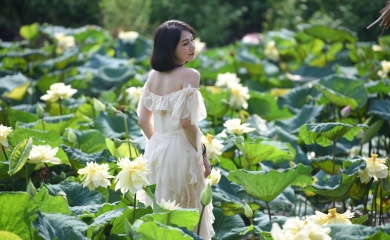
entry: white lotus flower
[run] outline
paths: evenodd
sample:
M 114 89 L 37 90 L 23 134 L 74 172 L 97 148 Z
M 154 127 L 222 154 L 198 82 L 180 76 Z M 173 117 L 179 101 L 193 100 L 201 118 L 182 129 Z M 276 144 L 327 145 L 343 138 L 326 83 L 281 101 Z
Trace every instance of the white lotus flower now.
M 230 84 L 230 97 L 228 102 L 231 107 L 235 109 L 239 109 L 242 108 L 247 109 L 248 107 L 248 105 L 247 100 L 250 98 L 249 91 L 248 87 L 241 85 L 243 84 L 236 83 L 238 84 Z
M 123 194 L 124 194 L 128 191 L 133 194 L 134 194 L 143 187 L 151 184 L 146 180 L 146 176 L 148 173 L 148 166 L 146 161 L 141 154 L 140 156 L 131 162 L 129 158 L 120 158 L 117 164 L 122 169 L 116 177 L 115 180 L 116 184 L 115 189 L 116 190 L 120 189 Z
M 240 83 L 240 79 L 237 77 L 236 73 L 221 73 L 217 75 L 217 79 L 215 85 L 215 86 L 220 87 L 224 87 L 231 88 L 229 87 L 233 84 L 238 84 Z
M 383 48 L 379 45 L 376 44 L 372 45 L 372 51 L 383 51 Z
M 237 118 L 233 119 L 230 119 L 226 121 L 223 125 L 229 132 L 237 135 L 241 135 L 241 134 L 250 132 L 255 130 L 255 128 L 250 128 L 248 123 L 241 124 L 241 120 Z
M 137 106 L 139 100 L 141 95 L 141 92 L 142 88 L 140 87 L 130 87 L 125 90 L 127 93 L 127 97 L 130 102 L 131 105 L 136 106 Z
M 126 32 L 120 32 L 118 36 L 118 38 L 122 40 L 123 42 L 128 43 L 134 43 L 137 38 L 139 37 L 139 33 L 134 31 L 130 31 Z
M 315 215 L 308 217 L 308 219 L 320 225 L 337 224 L 352 224 L 349 218 L 352 218 L 354 214 L 349 211 L 351 210 L 347 210 L 344 214 L 338 213 L 337 214 L 336 208 L 333 208 L 328 210 L 328 214 L 323 213 L 319 211 L 315 211 Z
M 56 164 L 60 164 L 62 163 L 60 159 L 54 156 L 57 154 L 59 148 L 58 147 L 52 148 L 51 146 L 47 145 L 33 145 L 28 158 L 27 162 L 35 164 L 38 164 L 38 166 L 42 166 L 46 163 Z
M 55 33 L 55 38 L 57 41 L 57 50 L 56 48 L 57 53 L 61 53 L 76 45 L 75 42 L 75 40 L 73 36 L 68 36 L 63 33 L 57 33 L 56 35 Z
M 286 220 L 283 226 L 283 230 L 277 223 L 273 223 L 271 231 L 271 235 L 274 240 L 320 240 L 318 239 L 325 240 L 330 240 L 331 238 L 329 235 L 331 229 L 327 227 L 323 227 L 319 225 L 314 222 L 306 220 L 301 220 L 298 218 L 290 218 Z
M 1 124 L 0 127 L 0 144 L 4 146 L 4 147 L 8 147 L 9 146 L 8 141 L 8 136 L 10 132 L 11 134 L 12 130 L 13 132 L 12 127 L 8 127 Z
M 47 101 L 54 102 L 60 99 L 67 99 L 69 98 L 77 92 L 77 90 L 72 88 L 68 85 L 66 85 L 63 83 L 56 83 L 51 85 L 49 90 L 47 90 L 46 94 L 42 96 L 41 97 L 42 100 Z
M 221 176 L 220 169 L 216 170 L 215 169 L 214 167 L 211 171 L 210 176 L 209 174 L 208 179 L 210 179 L 211 185 L 214 186 L 218 184 L 221 178 Z
M 201 42 L 199 38 L 195 38 L 194 41 L 194 43 L 196 47 L 195 49 L 196 53 L 199 53 L 205 50 L 206 48 L 206 44 L 205 42 Z
M 379 73 L 377 73 L 379 77 L 384 78 L 388 78 L 388 75 L 390 71 L 390 61 L 383 60 L 382 62 L 381 60 L 381 65 L 382 69 L 377 72 Z
M 171 202 L 170 200 L 164 201 L 166 200 L 162 198 L 160 204 L 159 202 L 160 207 L 166 210 L 172 211 L 173 210 L 177 209 L 179 206 L 180 205 L 175 203 L 177 202 L 174 200 Z
M 104 188 L 111 185 L 110 178 L 114 178 L 108 173 L 109 167 L 109 165 L 105 163 L 100 165 L 94 162 L 88 162 L 85 168 L 82 168 L 78 170 L 78 174 L 83 175 L 84 175 L 82 179 L 83 183 L 83 187 L 87 187 L 91 190 L 93 190 L 99 187 L 100 186 Z
M 373 178 L 378 181 L 378 178 L 386 178 L 389 174 L 385 159 L 381 159 L 377 158 L 378 154 L 372 154 L 372 158 L 367 158 L 365 159 L 366 163 L 366 167 L 360 174 L 360 179 L 362 183 L 367 183 Z
M 221 151 L 223 147 L 222 143 L 223 142 L 212 137 L 214 136 L 210 134 L 206 134 L 208 135 L 206 136 L 203 135 L 201 138 L 202 143 L 206 146 L 206 151 L 209 159 L 218 159 L 218 156 L 221 155 L 222 152 Z
M 275 41 L 271 40 L 273 41 L 269 41 L 266 45 L 264 51 L 265 56 L 269 59 L 274 61 L 278 61 L 280 58 L 278 48 L 277 50 Z

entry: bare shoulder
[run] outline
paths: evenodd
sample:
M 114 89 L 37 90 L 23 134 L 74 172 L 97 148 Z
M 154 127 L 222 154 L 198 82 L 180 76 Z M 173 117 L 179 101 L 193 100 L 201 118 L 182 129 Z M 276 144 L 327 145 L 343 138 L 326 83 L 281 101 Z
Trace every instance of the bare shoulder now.
M 181 78 L 183 81 L 183 87 L 187 87 L 189 83 L 192 87 L 198 88 L 199 86 L 200 78 L 200 74 L 196 69 L 190 68 L 182 68 L 181 71 L 180 76 L 181 74 Z

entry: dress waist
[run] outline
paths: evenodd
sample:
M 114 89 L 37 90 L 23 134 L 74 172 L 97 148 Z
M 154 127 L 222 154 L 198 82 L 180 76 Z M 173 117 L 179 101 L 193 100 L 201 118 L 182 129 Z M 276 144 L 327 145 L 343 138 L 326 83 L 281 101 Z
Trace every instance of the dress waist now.
M 178 135 L 183 133 L 183 131 L 181 130 L 176 130 L 178 131 L 170 132 L 155 132 L 154 131 L 153 136 L 166 137 L 174 137 Z

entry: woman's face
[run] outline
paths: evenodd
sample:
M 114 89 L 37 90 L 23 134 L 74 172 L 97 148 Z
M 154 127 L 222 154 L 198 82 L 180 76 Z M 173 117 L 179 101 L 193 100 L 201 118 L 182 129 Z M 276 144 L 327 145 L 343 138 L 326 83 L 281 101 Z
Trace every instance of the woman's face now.
M 182 65 L 186 63 L 186 62 L 193 61 L 195 58 L 195 46 L 193 36 L 189 31 L 183 30 L 181 33 L 180 39 L 178 45 L 177 43 L 176 49 L 174 54 L 175 60 L 177 65 Z

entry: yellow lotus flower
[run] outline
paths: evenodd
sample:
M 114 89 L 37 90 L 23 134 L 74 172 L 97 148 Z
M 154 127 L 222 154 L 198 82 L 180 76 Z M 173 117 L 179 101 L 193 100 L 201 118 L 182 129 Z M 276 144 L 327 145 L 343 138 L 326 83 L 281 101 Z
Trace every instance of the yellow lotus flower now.
M 333 208 L 328 210 L 328 214 L 325 214 L 321 212 L 317 211 L 315 211 L 315 215 L 309 217 L 308 219 L 320 225 L 337 224 L 352 224 L 350 220 L 348 219 L 353 217 L 353 213 L 352 213 L 348 210 L 344 213 L 343 214 L 339 213 L 337 213 L 336 208 Z
M 211 181 L 211 185 L 213 186 L 217 185 L 221 178 L 221 176 L 220 169 L 216 170 L 215 169 L 214 167 L 211 171 L 210 175 L 208 176 L 208 179 L 212 180 Z
M 91 190 L 93 190 L 99 187 L 100 186 L 106 188 L 106 187 L 111 185 L 110 178 L 114 178 L 108 173 L 109 167 L 109 165 L 105 163 L 106 164 L 100 164 L 100 165 L 94 162 L 88 162 L 85 168 L 82 168 L 78 170 L 78 174 L 83 175 L 84 175 L 82 179 L 83 183 L 83 187 L 87 187 Z
M 291 218 L 287 219 L 283 226 L 283 230 L 278 223 L 272 223 L 271 235 L 273 240 L 315 240 L 319 239 L 324 240 L 330 240 L 331 238 L 329 235 L 331 229 L 327 227 L 323 227 L 319 225 L 314 222 L 306 220 L 301 220 L 297 218 Z
M 47 101 L 54 102 L 60 99 L 67 99 L 69 98 L 77 92 L 77 90 L 72 88 L 68 85 L 66 85 L 63 83 L 56 83 L 51 85 L 49 90 L 47 90 L 46 94 L 42 96 L 41 97 L 42 100 Z
M 4 147 L 8 147 L 9 146 L 8 141 L 8 136 L 10 132 L 11 134 L 12 130 L 13 132 L 12 127 L 8 127 L 1 124 L 0 127 L 0 144 L 4 146 Z
M 202 143 L 206 146 L 206 151 L 209 159 L 218 159 L 218 156 L 222 154 L 221 150 L 223 149 L 222 141 L 213 138 L 213 135 L 209 134 L 206 135 L 208 136 L 202 136 L 201 139 Z
M 60 159 L 54 156 L 56 155 L 58 151 L 58 147 L 52 148 L 51 146 L 47 145 L 33 145 L 28 158 L 27 162 L 35 164 L 38 164 L 38 166 L 42 166 L 46 163 L 56 164 L 60 164 L 62 163 Z
M 372 154 L 372 158 L 367 158 L 365 159 L 366 163 L 366 167 L 360 174 L 360 179 L 362 183 L 368 183 L 373 177 L 376 181 L 379 178 L 386 178 L 388 175 L 388 166 L 387 168 L 385 159 L 381 159 L 377 158 L 378 154 Z
M 75 42 L 75 40 L 73 36 L 69 36 L 64 34 L 65 33 L 57 33 L 56 35 L 55 33 L 55 38 L 57 41 L 57 46 L 56 51 L 57 53 L 61 53 L 67 50 L 76 45 Z
M 234 84 L 230 84 L 229 88 L 230 90 L 230 95 L 229 100 L 228 102 L 231 107 L 235 109 L 243 108 L 246 109 L 248 108 L 248 104 L 247 101 L 250 97 L 249 92 L 249 88 L 238 83 Z
M 128 100 L 129 100 L 131 105 L 136 106 L 137 106 L 139 100 L 141 95 L 141 87 L 130 87 L 125 90 L 127 92 Z
M 381 65 L 382 69 L 377 72 L 379 73 L 377 73 L 379 77 L 383 78 L 387 78 L 390 71 L 390 61 L 387 61 L 383 60 L 382 62 L 381 60 Z
M 238 84 L 240 83 L 240 79 L 237 77 L 236 73 L 231 73 L 227 72 L 229 73 L 221 73 L 217 75 L 217 79 L 215 85 L 215 86 L 220 87 L 225 87 L 230 88 L 231 85 Z
M 134 194 L 143 187 L 151 184 L 146 180 L 146 176 L 148 173 L 148 166 L 146 161 L 141 154 L 139 157 L 132 161 L 128 158 L 120 158 L 117 164 L 122 169 L 116 177 L 115 180 L 116 184 L 115 189 L 116 190 L 120 189 L 123 194 L 129 191 L 130 193 Z
M 229 132 L 237 135 L 241 135 L 241 134 L 250 132 L 255 130 L 255 128 L 250 128 L 248 123 L 241 124 L 241 120 L 237 118 L 233 119 L 230 119 L 226 121 L 223 125 Z
M 174 200 L 172 202 L 169 200 L 166 201 L 165 199 L 161 199 L 161 202 L 159 203 L 160 207 L 166 210 L 172 211 L 173 210 L 177 209 L 179 206 L 180 205 L 175 203 L 177 202 Z

